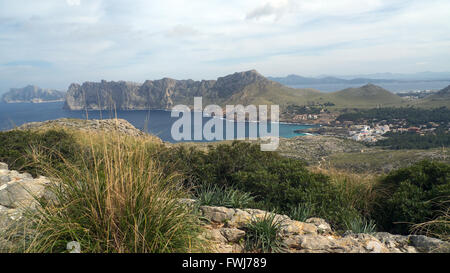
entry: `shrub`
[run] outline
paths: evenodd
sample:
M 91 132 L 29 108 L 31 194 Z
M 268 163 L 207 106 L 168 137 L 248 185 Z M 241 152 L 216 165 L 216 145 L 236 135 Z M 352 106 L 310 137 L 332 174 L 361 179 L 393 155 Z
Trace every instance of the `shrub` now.
M 302 203 L 292 207 L 291 208 L 288 213 L 289 217 L 294 220 L 305 222 L 307 219 L 312 217 L 314 212 L 314 208 L 312 204 L 310 203 Z
M 363 217 L 358 217 L 354 218 L 351 218 L 346 220 L 346 226 L 347 230 L 351 231 L 354 233 L 364 233 L 371 234 L 375 232 L 376 232 L 376 224 L 373 219 L 369 219 L 369 220 Z
M 397 170 L 392 172 L 383 179 L 380 184 L 381 189 L 384 193 L 377 201 L 379 206 L 375 212 L 375 216 L 378 223 L 387 231 L 404 234 L 408 234 L 412 225 L 433 220 L 442 215 L 442 211 L 448 211 L 450 196 L 450 164 L 426 161 L 422 161 L 410 167 Z
M 321 173 L 315 173 L 308 170 L 303 161 L 282 157 L 276 152 L 262 152 L 259 145 L 236 141 L 229 145 L 225 144 L 211 145 L 207 152 L 192 148 L 188 149 L 184 148 L 170 149 L 159 154 L 159 159 L 175 169 L 180 170 L 186 175 L 185 185 L 199 185 L 204 184 L 236 189 L 240 192 L 251 194 L 255 199 L 249 203 L 250 207 L 268 210 L 276 210 L 281 213 L 290 214 L 293 207 L 307 203 L 314 209 L 315 216 L 327 219 L 334 228 L 341 229 L 345 228 L 344 218 L 352 216 L 356 217 L 360 214 L 354 204 L 354 200 L 348 197 L 344 191 L 328 176 Z
M 195 199 L 196 197 L 201 205 L 214 206 L 220 206 L 236 208 L 245 208 L 252 200 L 253 202 L 253 197 L 248 193 L 237 190 L 232 188 L 222 187 L 215 185 L 203 184 L 195 190 Z
M 261 252 L 265 253 L 272 252 L 281 252 L 283 249 L 285 247 L 279 234 L 281 226 L 281 222 L 275 218 L 277 214 L 269 213 L 264 216 L 264 218 L 254 219 L 245 227 L 246 234 L 245 237 L 245 250 L 253 252 Z
M 42 207 L 28 219 L 35 231 L 26 243 L 24 252 L 65 252 L 67 242 L 76 241 L 80 243 L 82 252 L 153 252 L 192 252 L 202 246 L 197 237 L 201 231 L 197 216 L 187 206 L 180 204 L 179 198 L 187 197 L 188 193 L 182 186 L 180 177 L 175 173 L 164 173 L 155 161 L 147 152 L 147 143 L 135 141 L 126 141 L 117 136 L 115 143 L 104 142 L 92 147 L 88 158 L 93 158 L 92 164 L 85 161 L 77 165 L 62 159 L 66 164 L 64 169 L 56 169 L 49 165 L 46 158 L 37 157 L 38 163 L 43 165 L 47 175 L 59 181 L 51 187 L 54 198 L 52 202 L 41 202 Z
M 81 149 L 74 139 L 72 135 L 62 130 L 49 130 L 44 132 L 40 132 L 16 130 L 5 132 L 0 132 L 0 161 L 8 164 L 11 169 L 28 172 L 34 176 L 41 175 L 43 171 L 39 169 L 39 166 L 34 165 L 33 152 L 38 148 L 40 154 L 45 154 L 48 161 L 55 168 L 63 167 L 62 157 L 70 161 L 75 161 L 79 151 Z

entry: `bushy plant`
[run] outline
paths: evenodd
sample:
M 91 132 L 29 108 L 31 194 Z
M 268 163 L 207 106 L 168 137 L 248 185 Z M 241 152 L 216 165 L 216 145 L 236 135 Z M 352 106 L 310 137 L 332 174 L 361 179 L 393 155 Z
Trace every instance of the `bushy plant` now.
M 350 218 L 346 220 L 346 229 L 354 233 L 364 233 L 371 234 L 375 232 L 376 232 L 376 225 L 375 221 L 371 219 L 367 219 L 363 217 L 357 217 L 353 218 Z
M 276 218 L 276 214 L 268 213 L 262 218 L 253 219 L 245 228 L 246 233 L 245 238 L 245 248 L 247 251 L 268 253 L 273 252 L 281 252 L 285 246 L 279 234 L 281 227 L 281 221 Z
M 56 182 L 50 187 L 53 197 L 50 202 L 41 201 L 41 208 L 29 215 L 28 222 L 34 232 L 25 236 L 23 252 L 65 252 L 67 242 L 74 241 L 80 243 L 82 252 L 102 253 L 107 252 L 123 253 L 136 252 L 188 252 L 197 251 L 202 245 L 197 236 L 201 231 L 199 220 L 190 207 L 182 204 L 179 200 L 188 196 L 188 192 L 181 184 L 181 177 L 175 173 L 164 173 L 158 164 L 147 151 L 147 143 L 135 140 L 126 140 L 117 135 L 117 139 L 112 143 L 105 141 L 92 146 L 89 155 L 82 155 L 93 161 L 83 161 L 77 165 L 61 158 L 66 164 L 64 169 L 54 169 L 45 156 L 36 156 L 37 164 L 40 164 L 48 176 L 54 178 Z
M 77 144 L 72 135 L 63 130 L 50 130 L 42 132 L 18 130 L 11 130 L 13 131 L 0 132 L 0 161 L 8 164 L 11 169 L 27 172 L 35 176 L 43 173 L 34 162 L 33 155 L 36 150 L 41 154 L 45 154 L 50 164 L 55 168 L 63 167 L 64 163 L 61 159 L 62 157 L 70 161 L 76 161 L 81 147 Z
M 380 190 L 384 192 L 377 201 L 378 207 L 375 212 L 376 221 L 386 230 L 395 233 L 408 234 L 412 225 L 430 221 L 435 219 L 442 215 L 442 211 L 448 211 L 450 196 L 450 164 L 426 161 L 422 161 L 412 166 L 400 169 L 392 172 L 383 179 L 380 184 Z
M 301 203 L 296 206 L 292 206 L 290 210 L 288 211 L 288 215 L 291 219 L 303 222 L 305 222 L 307 219 L 312 217 L 314 212 L 314 208 L 312 204 L 308 202 L 309 203 Z
M 236 189 L 240 192 L 251 194 L 255 199 L 248 205 L 252 207 L 271 211 L 276 209 L 279 213 L 290 214 L 293 206 L 308 203 L 314 210 L 315 216 L 326 219 L 337 229 L 343 229 L 345 225 L 343 219 L 352 216 L 356 217 L 360 214 L 354 204 L 354 200 L 348 197 L 347 193 L 326 175 L 309 171 L 303 161 L 282 157 L 277 152 L 262 152 L 259 145 L 235 141 L 231 145 L 225 144 L 211 145 L 207 151 L 191 148 L 177 148 L 157 154 L 162 162 L 170 162 L 168 165 L 175 169 L 183 171 L 187 178 L 184 184 L 197 186 L 203 184 Z
M 253 201 L 253 197 L 248 193 L 244 192 L 228 187 L 220 187 L 216 185 L 207 184 L 201 184 L 195 191 L 194 197 L 199 200 L 200 205 L 215 206 L 220 206 L 236 208 L 244 208 L 249 205 L 249 203 Z

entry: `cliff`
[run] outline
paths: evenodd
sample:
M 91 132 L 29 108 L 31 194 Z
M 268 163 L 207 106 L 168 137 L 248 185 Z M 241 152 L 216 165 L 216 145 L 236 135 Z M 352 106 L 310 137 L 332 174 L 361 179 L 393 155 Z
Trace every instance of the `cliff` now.
M 245 102 L 251 102 L 257 97 L 253 96 L 256 90 L 273 90 L 275 92 L 281 89 L 288 88 L 277 83 L 270 81 L 254 70 L 250 71 L 236 73 L 213 80 L 204 80 L 200 81 L 188 80 L 176 80 L 168 78 L 153 81 L 147 80 L 143 84 L 139 84 L 121 81 L 117 82 L 102 81 L 98 83 L 92 82 L 86 82 L 81 85 L 77 84 L 71 84 L 67 93 L 65 107 L 67 109 L 74 110 L 91 109 L 102 110 L 114 108 L 118 110 L 169 109 L 173 106 L 178 104 L 193 105 L 193 97 L 199 96 L 203 97 L 203 104 L 215 104 L 224 105 L 235 100 L 242 101 L 243 97 L 252 97 Z
M 47 89 L 43 89 L 36 86 L 29 85 L 23 88 L 11 88 L 9 92 L 5 93 L 2 97 L 2 101 L 6 103 L 37 103 L 46 102 L 63 101 L 65 96 L 65 92 L 55 90 Z

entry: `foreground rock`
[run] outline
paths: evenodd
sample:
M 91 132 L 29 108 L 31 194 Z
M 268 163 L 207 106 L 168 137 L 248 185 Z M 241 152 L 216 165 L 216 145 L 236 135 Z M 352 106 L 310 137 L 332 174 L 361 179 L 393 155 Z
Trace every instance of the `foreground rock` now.
M 20 173 L 16 171 L 10 171 L 5 163 L 0 163 L 0 252 L 8 251 L 12 244 L 6 239 L 11 234 L 6 234 L 5 232 L 17 226 L 24 227 L 23 218 L 23 213 L 27 210 L 34 209 L 39 205 L 37 200 L 49 197 L 50 193 L 46 190 L 48 185 L 51 183 L 50 180 L 42 176 L 34 179 L 29 173 Z
M 288 216 L 275 214 L 275 220 L 281 223 L 279 235 L 285 246 L 284 252 L 297 253 L 407 253 L 430 252 L 450 252 L 450 243 L 445 242 L 437 239 L 419 235 L 402 236 L 382 232 L 371 234 L 348 234 L 341 236 L 336 234 L 325 220 L 318 218 L 311 218 L 303 222 L 292 220 Z M 205 225 L 206 230 L 202 236 L 206 239 L 212 242 L 214 251 L 224 253 L 240 253 L 244 252 L 245 226 L 254 219 L 260 219 L 265 217 L 269 213 L 264 211 L 255 209 L 237 209 L 221 207 L 201 206 L 200 210 L 207 223 Z

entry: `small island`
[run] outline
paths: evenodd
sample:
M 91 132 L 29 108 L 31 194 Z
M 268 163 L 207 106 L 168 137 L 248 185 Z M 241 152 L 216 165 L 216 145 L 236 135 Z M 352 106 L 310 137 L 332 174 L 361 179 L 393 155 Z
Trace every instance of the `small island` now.
M 11 88 L 9 92 L 3 94 L 1 101 L 5 103 L 36 103 L 53 102 L 57 102 L 64 101 L 66 93 L 61 91 L 49 89 L 44 89 L 33 85 L 29 85 L 23 88 Z

